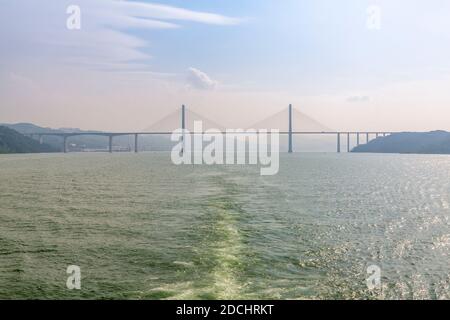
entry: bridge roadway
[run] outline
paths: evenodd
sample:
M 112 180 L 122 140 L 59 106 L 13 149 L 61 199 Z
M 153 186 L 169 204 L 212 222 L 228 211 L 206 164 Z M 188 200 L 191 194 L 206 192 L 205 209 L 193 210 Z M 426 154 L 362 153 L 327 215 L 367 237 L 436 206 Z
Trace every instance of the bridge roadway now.
M 25 135 L 36 138 L 43 144 L 43 136 L 55 136 L 63 138 L 62 152 L 67 153 L 67 138 L 75 136 L 104 136 L 109 138 L 108 150 L 111 154 L 113 151 L 113 138 L 119 136 L 134 136 L 135 140 L 134 148 L 134 152 L 138 153 L 138 137 L 141 135 L 169 135 L 173 132 L 159 132 L 49 132 L 29 133 Z M 281 131 L 280 134 L 289 136 L 289 152 L 292 153 L 292 135 L 336 135 L 337 139 L 337 152 L 341 153 L 341 136 L 346 136 L 347 140 L 347 152 L 350 152 L 350 138 L 352 135 L 356 136 L 356 145 L 359 146 L 361 141 L 361 135 L 366 137 L 366 144 L 370 141 L 369 136 L 374 134 L 376 138 L 393 134 L 396 132 L 374 131 L 367 132 L 355 131 L 307 131 Z M 230 134 L 230 132 L 224 131 L 208 131 L 209 134 L 219 133 L 225 135 Z M 232 132 L 232 134 L 241 134 L 245 135 L 249 133 L 244 131 L 242 132 Z M 190 133 L 196 135 L 201 134 L 205 134 L 205 132 L 192 132 Z

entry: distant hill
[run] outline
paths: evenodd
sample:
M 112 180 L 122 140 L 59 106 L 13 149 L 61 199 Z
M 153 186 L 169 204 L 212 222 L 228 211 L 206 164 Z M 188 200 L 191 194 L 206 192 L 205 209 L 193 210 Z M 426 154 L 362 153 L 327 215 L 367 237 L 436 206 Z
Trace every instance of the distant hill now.
M 8 128 L 4 126 L 0 126 L 0 153 L 41 153 L 54 152 L 58 150 L 46 144 L 41 144 L 35 140 L 25 136 L 18 132 L 12 129 Z
M 351 152 L 372 153 L 394 153 L 427 154 L 450 154 L 450 133 L 445 131 L 434 131 L 425 133 L 409 132 L 397 133 L 370 141 L 368 144 L 355 147 Z
M 20 133 L 25 134 L 33 133 L 48 132 L 58 132 L 58 130 L 55 130 L 50 128 L 40 127 L 36 125 L 29 123 L 19 123 L 15 124 L 0 124 L 0 126 L 4 126 L 12 129 Z

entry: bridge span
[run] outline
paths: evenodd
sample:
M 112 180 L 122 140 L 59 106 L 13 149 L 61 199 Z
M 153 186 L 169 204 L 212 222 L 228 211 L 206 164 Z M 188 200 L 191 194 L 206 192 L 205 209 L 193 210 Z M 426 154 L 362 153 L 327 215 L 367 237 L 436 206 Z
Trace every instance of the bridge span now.
M 364 136 L 365 143 L 369 143 L 371 135 L 376 137 L 376 138 L 393 134 L 396 132 L 378 131 L 293 131 L 293 110 L 292 105 L 289 105 L 288 121 L 288 131 L 280 131 L 280 135 L 288 135 L 288 153 L 293 153 L 293 135 L 336 135 L 336 149 L 337 153 L 341 153 L 341 143 L 342 137 L 346 137 L 347 141 L 347 152 L 350 152 L 350 142 L 352 136 L 356 137 L 356 146 L 360 145 Z M 94 131 L 92 132 L 45 132 L 27 133 L 26 135 L 36 139 L 43 143 L 43 136 L 53 136 L 60 137 L 62 141 L 62 146 L 61 151 L 67 154 L 67 142 L 68 138 L 76 136 L 103 136 L 109 138 L 108 149 L 109 154 L 113 152 L 113 138 L 120 136 L 134 136 L 134 152 L 138 154 L 139 148 L 139 136 L 152 135 L 171 135 L 173 132 L 166 131 L 132 132 L 102 132 Z M 183 105 L 181 109 L 181 129 L 186 129 L 186 117 L 185 106 Z M 225 131 L 220 131 L 214 132 L 208 131 L 208 133 L 220 133 L 225 135 L 229 134 Z M 191 134 L 205 134 L 205 132 L 191 132 Z M 249 134 L 245 132 L 235 132 L 232 134 Z

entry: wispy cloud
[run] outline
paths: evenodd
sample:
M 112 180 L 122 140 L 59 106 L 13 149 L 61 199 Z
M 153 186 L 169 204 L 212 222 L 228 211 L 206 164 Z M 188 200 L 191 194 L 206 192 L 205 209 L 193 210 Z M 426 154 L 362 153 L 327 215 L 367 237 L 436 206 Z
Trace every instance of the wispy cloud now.
M 354 95 L 356 96 L 351 96 L 347 98 L 347 102 L 354 103 L 368 102 L 370 101 L 370 97 L 369 96 L 361 95 Z
M 22 65 L 30 61 L 42 63 L 48 62 L 54 64 L 84 65 L 89 68 L 100 68 L 104 67 L 109 69 L 113 66 L 117 69 L 137 68 L 142 69 L 146 64 L 137 64 L 152 58 L 144 49 L 148 45 L 147 41 L 133 34 L 130 30 L 135 29 L 173 29 L 182 27 L 183 21 L 187 21 L 218 26 L 225 26 L 238 24 L 241 20 L 218 14 L 188 10 L 172 6 L 134 1 L 104 0 L 77 0 L 76 4 L 81 8 L 81 30 L 67 30 L 66 25 L 67 14 L 65 9 L 74 2 L 70 0 L 55 1 L 51 0 L 30 1 L 22 0 L 4 0 L 1 5 L 0 16 L 0 69 L 13 65 Z
M 204 72 L 192 67 L 188 69 L 188 72 L 187 79 L 189 86 L 190 86 L 197 89 L 204 90 L 211 90 L 215 89 L 218 83 L 218 82 L 212 79 L 205 73 Z
M 242 19 L 232 18 L 218 14 L 194 11 L 165 5 L 128 1 L 114 1 L 114 7 L 129 16 L 154 19 L 171 20 L 183 20 L 216 25 L 237 25 Z

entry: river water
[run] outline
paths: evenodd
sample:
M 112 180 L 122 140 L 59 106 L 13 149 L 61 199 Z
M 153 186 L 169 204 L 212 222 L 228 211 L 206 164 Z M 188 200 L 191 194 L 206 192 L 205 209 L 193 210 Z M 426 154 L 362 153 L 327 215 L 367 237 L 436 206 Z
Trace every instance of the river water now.
M 450 158 L 446 156 L 412 155 L 323 154 L 317 153 L 281 154 L 279 175 L 261 177 L 257 166 L 174 166 L 168 153 L 114 154 L 76 154 L 0 155 L 0 299 L 347 299 L 450 299 Z M 68 265 L 81 267 L 81 290 L 68 290 L 66 285 Z M 367 268 L 374 265 L 381 269 L 381 288 L 369 291 Z

